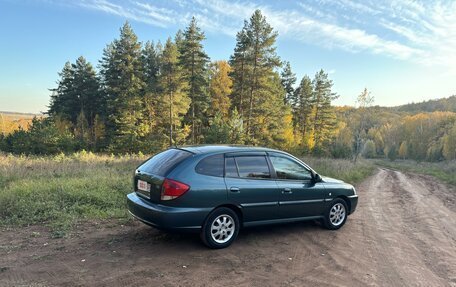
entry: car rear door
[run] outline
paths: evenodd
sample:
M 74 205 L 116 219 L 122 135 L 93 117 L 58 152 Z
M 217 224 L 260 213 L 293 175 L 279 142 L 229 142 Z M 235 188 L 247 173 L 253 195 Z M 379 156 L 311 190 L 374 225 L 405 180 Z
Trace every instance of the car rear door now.
M 279 153 L 269 153 L 269 158 L 277 177 L 277 184 L 280 190 L 279 197 L 279 213 L 281 218 L 295 218 L 312 216 L 316 216 L 322 214 L 324 210 L 324 195 L 325 197 L 324 186 L 320 183 L 314 183 L 312 176 L 312 172 L 306 167 L 288 155 Z
M 225 155 L 225 182 L 228 192 L 228 197 L 229 201 L 241 207 L 243 211 L 243 218 L 244 222 L 249 222 L 278 219 L 278 209 L 279 191 L 276 181 L 272 178 L 271 169 L 267 160 L 265 152 L 239 152 Z

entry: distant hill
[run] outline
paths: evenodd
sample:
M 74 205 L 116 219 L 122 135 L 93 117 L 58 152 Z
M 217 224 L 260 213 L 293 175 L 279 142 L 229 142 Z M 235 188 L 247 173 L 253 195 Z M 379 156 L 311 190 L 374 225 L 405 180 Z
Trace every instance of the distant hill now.
M 42 117 L 43 115 L 44 114 L 36 113 L 30 113 L 16 112 L 4 111 L 0 111 L 0 114 L 4 115 L 2 116 L 7 116 L 11 118 L 32 118 L 36 116 L 37 117 Z
M 45 116 L 41 114 L 10 112 L 0 111 L 0 134 L 7 134 L 12 132 L 20 128 L 24 129 L 28 129 L 33 118 L 38 117 L 39 118 Z
M 425 101 L 418 103 L 412 103 L 394 107 L 391 109 L 401 112 L 413 113 L 426 112 L 443 111 L 447 111 L 456 112 L 456 95 L 447 98 L 437 99 Z

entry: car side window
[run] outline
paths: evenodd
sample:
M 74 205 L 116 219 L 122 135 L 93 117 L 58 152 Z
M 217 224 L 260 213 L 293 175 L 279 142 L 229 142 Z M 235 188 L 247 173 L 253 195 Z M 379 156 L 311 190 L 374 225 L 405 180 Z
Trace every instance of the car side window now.
M 212 176 L 223 177 L 224 169 L 224 157 L 222 154 L 218 155 L 209 156 L 203 159 L 197 164 L 196 168 L 196 172 L 200 174 Z
M 275 170 L 278 179 L 297 180 L 308 180 L 312 179 L 312 173 L 303 166 L 296 162 L 291 159 L 282 156 L 270 155 L 270 159 Z
M 243 178 L 271 178 L 271 175 L 267 161 L 265 156 L 240 156 L 235 158 L 236 163 L 238 168 L 239 176 Z

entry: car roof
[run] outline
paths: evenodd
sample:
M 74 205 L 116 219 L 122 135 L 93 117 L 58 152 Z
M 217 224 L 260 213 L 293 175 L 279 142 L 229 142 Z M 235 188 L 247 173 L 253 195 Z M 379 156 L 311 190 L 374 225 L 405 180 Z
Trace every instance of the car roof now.
M 283 152 L 281 151 L 268 148 L 251 146 L 237 145 L 189 145 L 191 146 L 187 146 L 177 147 L 177 148 L 191 152 L 195 154 L 202 154 L 217 153 L 234 152 L 257 151 L 268 151 Z

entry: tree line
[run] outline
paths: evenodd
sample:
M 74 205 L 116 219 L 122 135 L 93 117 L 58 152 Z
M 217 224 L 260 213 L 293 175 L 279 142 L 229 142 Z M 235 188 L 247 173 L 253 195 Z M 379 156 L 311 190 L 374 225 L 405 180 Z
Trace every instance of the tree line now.
M 5 138 L 6 150 L 17 152 L 29 152 L 25 146 L 20 147 L 18 142 L 25 141 L 39 128 L 56 129 L 55 149 L 51 148 L 52 153 L 57 149 L 62 139 L 62 151 L 81 149 L 122 153 L 143 151 L 151 152 L 173 145 L 209 143 L 235 143 L 289 148 L 300 145 L 309 150 L 323 147 L 335 125 L 334 121 L 335 113 L 330 101 L 336 97 L 331 91 L 332 82 L 323 70 L 317 73 L 314 80 L 295 90 L 296 75 L 291 71 L 290 64 L 282 61 L 276 52 L 276 40 L 278 35 L 258 9 L 237 33 L 235 50 L 228 61 L 211 61 L 203 47 L 204 35 L 194 17 L 184 31 L 179 31 L 164 43 L 140 42 L 128 22 L 120 30 L 120 36 L 105 47 L 98 71 L 82 56 L 73 63 L 67 62 L 60 73 L 56 88 L 51 89 L 52 94 L 47 118 L 34 121 L 29 131 L 21 130 Z M 299 117 L 306 108 L 308 115 Z M 298 129 L 303 130 L 299 135 L 294 131 Z
M 211 61 L 204 48 L 205 35 L 193 17 L 185 29 L 168 38 L 165 43 L 148 41 L 140 42 L 128 22 L 121 27 L 119 37 L 107 45 L 96 68 L 82 56 L 72 63 L 67 61 L 59 74 L 56 88 L 51 89 L 51 96 L 47 117 L 33 119 L 29 129 L 19 129 L 6 135 L 0 134 L 0 149 L 7 152 L 31 154 L 43 154 L 66 153 L 84 149 L 96 152 L 125 153 L 150 153 L 175 145 L 214 143 L 261 145 L 284 149 L 297 154 L 311 154 L 358 159 L 359 154 L 368 157 L 411 158 L 419 160 L 455 159 L 456 145 L 456 115 L 452 112 L 440 112 L 412 114 L 405 109 L 391 109 L 372 106 L 374 100 L 367 88 L 360 94 L 355 107 L 333 107 L 332 103 L 338 96 L 333 90 L 333 82 L 324 70 L 320 70 L 312 77 L 305 75 L 299 82 L 289 63 L 281 59 L 276 52 L 277 33 L 257 9 L 237 34 L 233 53 L 228 60 Z

